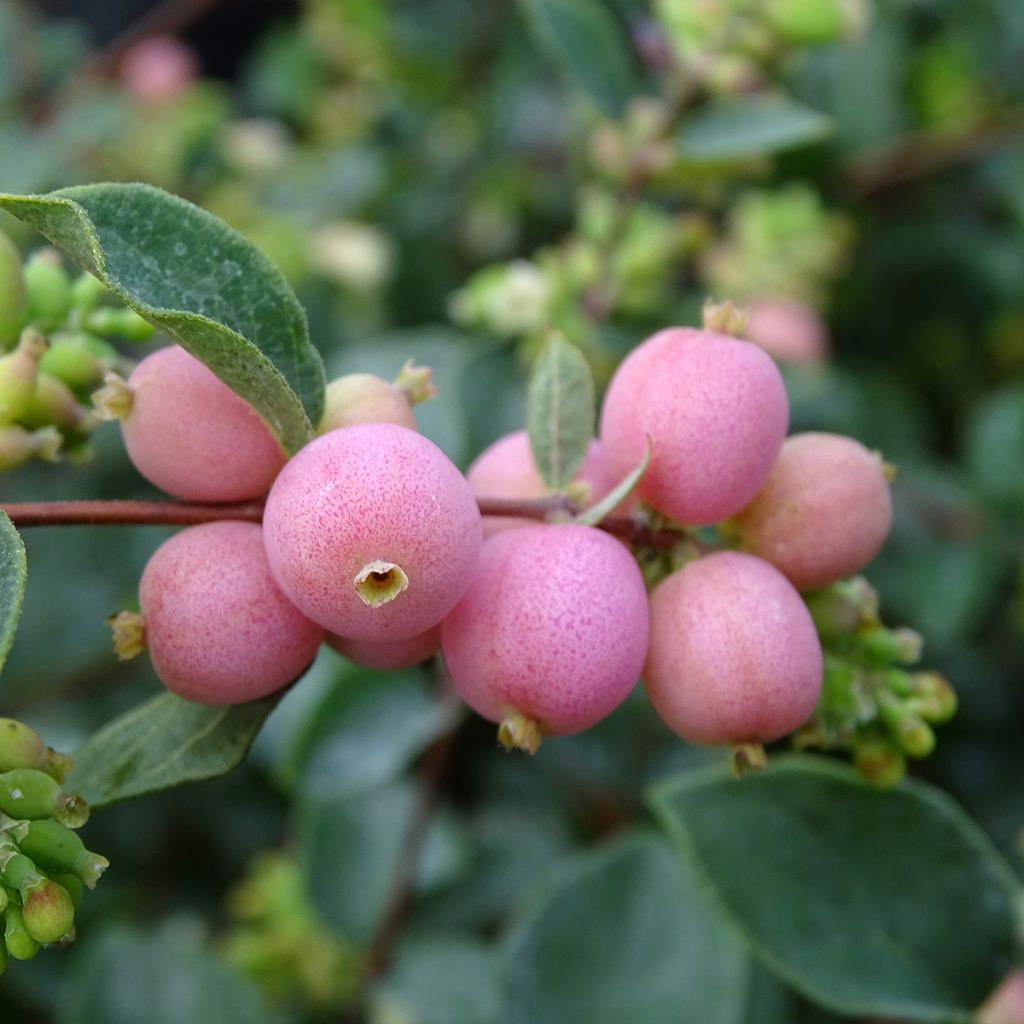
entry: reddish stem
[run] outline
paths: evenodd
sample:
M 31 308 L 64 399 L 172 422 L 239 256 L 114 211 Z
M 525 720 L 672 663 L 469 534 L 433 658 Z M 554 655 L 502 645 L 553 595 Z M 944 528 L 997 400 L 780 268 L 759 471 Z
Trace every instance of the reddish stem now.
M 80 525 L 161 525 L 184 526 L 229 519 L 260 523 L 263 516 L 263 503 L 259 501 L 224 504 L 212 504 L 133 500 L 83 500 L 71 501 L 8 503 L 0 506 L 16 527 Z M 512 517 L 543 521 L 558 513 L 571 517 L 580 511 L 579 506 L 563 496 L 553 495 L 537 499 L 480 499 L 478 505 L 483 516 Z M 674 528 L 653 530 L 628 517 L 608 518 L 599 524 L 600 528 L 626 541 L 648 547 L 661 548 L 671 547 L 686 534 Z

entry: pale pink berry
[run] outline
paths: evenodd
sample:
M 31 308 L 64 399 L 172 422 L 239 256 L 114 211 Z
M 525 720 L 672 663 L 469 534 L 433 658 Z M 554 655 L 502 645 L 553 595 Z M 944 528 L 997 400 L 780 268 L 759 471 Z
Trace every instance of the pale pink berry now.
M 803 724 L 815 709 L 822 685 L 823 655 L 810 614 L 793 586 L 771 565 L 748 554 L 718 551 L 687 564 L 663 580 L 651 594 L 651 641 L 642 679 L 657 713 L 673 731 L 691 742 L 708 745 L 767 742 L 786 735 Z
M 120 423 L 129 457 L 140 473 L 159 488 L 182 499 L 206 502 L 226 502 L 250 499 L 265 493 L 285 462 L 285 452 L 263 419 L 242 399 L 200 361 L 178 346 L 169 346 L 146 357 L 128 378 L 132 405 Z
M 630 552 L 611 535 L 591 527 L 565 523 L 504 531 L 486 541 L 469 590 L 441 626 L 441 650 L 455 689 L 477 713 L 502 725 L 501 739 L 507 744 L 534 750 L 542 735 L 563 735 L 586 729 L 613 711 L 629 694 L 643 665 L 648 635 L 647 601 L 642 576 Z
M 415 430 L 417 426 L 412 406 L 406 394 L 393 384 L 375 375 L 363 373 L 353 373 L 336 378 L 327 385 L 324 413 L 317 431 L 321 434 L 358 423 L 389 422 Z
M 494 442 L 476 458 L 467 471 L 466 477 L 475 496 L 479 499 L 538 499 L 549 492 L 535 465 L 527 432 L 522 430 L 505 435 Z M 605 496 L 615 485 L 609 475 L 603 450 L 599 441 L 591 440 L 585 459 L 570 486 L 579 486 L 581 500 L 589 505 Z M 502 530 L 532 525 L 532 521 L 522 517 L 484 516 L 484 535 L 489 536 Z
M 829 348 L 827 328 L 818 314 L 803 302 L 782 298 L 763 298 L 752 301 L 747 307 L 747 321 L 744 333 L 745 338 L 763 349 L 776 360 L 783 363 L 820 363 L 827 357 Z
M 600 433 L 612 477 L 619 480 L 642 461 L 648 436 L 653 446 L 650 464 L 637 489 L 637 494 L 663 515 L 688 525 L 715 523 L 739 511 L 759 491 L 780 449 L 788 422 L 788 403 L 779 370 L 763 351 L 746 341 L 689 328 L 668 328 L 647 339 L 624 360 L 612 378 L 603 405 Z
M 148 650 L 156 675 L 169 690 L 188 700 L 211 705 L 226 705 L 249 701 L 274 692 L 298 677 L 312 660 L 323 637 L 323 629 L 310 621 L 284 597 L 271 576 L 263 545 L 262 530 L 257 524 L 225 520 L 191 527 L 172 536 L 151 556 L 140 581 L 140 605 Z
M 802 433 L 787 439 L 761 492 L 731 521 L 745 549 L 775 565 L 800 591 L 816 588 L 853 575 L 874 558 L 888 535 L 892 521 L 892 507 L 885 467 L 880 457 L 849 437 L 825 433 Z
M 268 497 L 264 517 L 265 541 L 272 571 L 283 591 L 300 609 L 331 632 L 356 640 L 399 640 L 430 630 L 449 612 L 467 588 L 482 540 L 479 510 L 465 478 L 437 446 L 416 432 L 394 424 L 372 423 L 349 426 L 318 437 L 292 458 L 275 482 Z
M 146 38 L 135 44 L 128 51 L 121 62 L 120 75 L 126 89 L 144 103 L 159 104 L 171 101 L 187 89 L 199 73 L 199 64 L 194 52 L 176 37 L 167 35 L 159 35 Z
M 978 1024 L 1024 1024 L 1024 970 L 1017 969 L 1007 976 L 978 1012 Z
M 433 656 L 439 648 L 440 638 L 439 628 L 435 626 L 425 632 L 409 638 L 390 640 L 357 641 L 332 634 L 327 634 L 327 644 L 352 663 L 368 668 L 382 670 L 397 670 L 420 664 Z

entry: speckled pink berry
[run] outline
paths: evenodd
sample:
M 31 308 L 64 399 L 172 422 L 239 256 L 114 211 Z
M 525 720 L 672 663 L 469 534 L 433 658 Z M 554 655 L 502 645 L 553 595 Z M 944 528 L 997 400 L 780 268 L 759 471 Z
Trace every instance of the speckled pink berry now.
M 762 490 L 732 521 L 744 549 L 775 565 L 800 591 L 819 587 L 855 574 L 876 556 L 888 534 L 892 523 L 892 504 L 884 465 L 880 457 L 849 437 L 825 433 L 804 433 L 788 437 Z
M 440 640 L 440 628 L 435 626 L 425 632 L 409 638 L 393 640 L 358 641 L 332 634 L 327 634 L 327 643 L 336 651 L 354 664 L 377 670 L 396 670 L 415 666 L 431 658 L 438 651 Z
M 467 471 L 466 477 L 475 496 L 479 499 L 537 499 L 550 492 L 536 468 L 527 432 L 523 430 L 504 435 L 478 455 Z M 585 492 L 583 499 L 588 505 L 607 495 L 614 484 L 608 472 L 602 447 L 599 441 L 592 439 L 583 463 L 573 479 L 573 484 L 582 484 Z M 489 536 L 502 530 L 532 525 L 532 521 L 521 517 L 495 516 L 484 516 L 484 535 Z
M 332 430 L 361 423 L 384 422 L 392 423 L 415 430 L 417 425 L 412 406 L 406 394 L 393 384 L 375 375 L 363 373 L 354 373 L 339 377 L 329 383 L 326 389 L 324 414 L 318 427 L 318 433 L 324 434 Z
M 148 37 L 133 45 L 127 52 L 121 62 L 120 74 L 123 83 L 128 92 L 145 103 L 160 104 L 168 102 L 179 96 L 198 76 L 200 69 L 196 54 L 177 38 L 168 34 Z
M 654 445 L 651 462 L 637 489 L 637 495 L 667 517 L 686 524 L 713 524 L 739 511 L 759 491 L 780 449 L 788 423 L 788 403 L 779 369 L 763 351 L 748 342 L 691 328 L 670 328 L 657 333 L 631 352 L 615 372 L 604 400 L 600 430 L 611 477 L 621 479 L 642 460 L 648 435 Z
M 350 426 L 318 437 L 292 458 L 275 482 L 267 500 L 264 518 L 265 541 L 271 568 L 282 590 L 306 614 L 331 632 L 356 640 L 397 640 L 421 634 L 439 622 L 454 606 L 469 584 L 482 541 L 479 511 L 466 479 L 436 445 L 416 432 L 394 424 L 374 423 Z
M 658 714 L 673 731 L 691 742 L 706 745 L 767 742 L 785 735 L 802 725 L 814 710 L 822 685 L 823 655 L 810 614 L 795 589 L 775 568 L 758 558 L 738 552 L 716 552 L 689 563 L 663 580 L 650 596 L 651 639 L 642 681 Z
M 817 313 L 802 302 L 783 298 L 761 298 L 747 305 L 747 320 L 744 337 L 764 350 L 773 358 L 782 363 L 820 363 L 827 357 L 829 348 L 827 328 Z
M 130 375 L 131 408 L 120 424 L 129 457 L 140 473 L 159 488 L 182 499 L 205 502 L 242 501 L 264 494 L 285 462 L 285 452 L 262 418 L 200 361 L 178 346 L 169 346 L 146 357 Z
M 299 676 L 312 660 L 323 637 L 323 629 L 310 621 L 284 597 L 271 576 L 264 550 L 261 527 L 254 523 L 220 521 L 187 528 L 168 539 L 150 558 L 140 581 L 140 604 L 147 645 L 156 675 L 169 690 L 188 700 L 211 705 L 228 705 L 256 699 L 278 690 Z
M 643 664 L 648 638 L 647 600 L 642 576 L 630 552 L 610 535 L 591 527 L 569 524 L 536 526 L 502 532 L 486 541 L 471 586 L 441 627 L 441 649 L 455 689 L 481 716 L 503 724 L 499 736 L 506 745 L 535 749 L 542 735 L 564 735 L 588 728 L 613 711 L 629 695 Z

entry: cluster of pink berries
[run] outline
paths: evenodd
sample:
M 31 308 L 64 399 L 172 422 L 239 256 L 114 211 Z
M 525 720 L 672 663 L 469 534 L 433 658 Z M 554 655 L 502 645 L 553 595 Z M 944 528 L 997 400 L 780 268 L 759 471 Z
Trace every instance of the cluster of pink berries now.
M 674 732 L 695 743 L 764 743 L 796 730 L 812 713 L 822 687 L 823 657 L 815 626 L 799 593 L 854 574 L 874 556 L 887 535 L 892 515 L 885 468 L 878 457 L 850 439 L 822 433 L 786 437 L 789 407 L 781 377 L 768 355 L 748 342 L 706 331 L 675 327 L 650 337 L 621 364 L 606 393 L 599 432 L 569 493 L 596 501 L 652 453 L 636 491 L 617 507 L 614 522 L 678 529 L 677 559 L 649 594 L 635 552 L 609 530 L 571 522 L 531 524 L 526 519 L 481 519 L 477 500 L 538 498 L 544 491 L 524 432 L 498 440 L 462 475 L 436 446 L 416 432 L 408 398 L 396 387 L 366 374 L 342 379 L 329 387 L 327 412 L 317 437 L 290 460 L 254 411 L 187 352 L 170 347 L 144 360 L 117 396 L 128 453 L 143 475 L 180 499 L 238 502 L 267 494 L 262 524 L 225 520 L 185 529 L 164 544 L 147 565 L 140 585 L 141 622 L 157 676 L 180 696 L 210 704 L 234 703 L 270 694 L 300 675 L 324 639 L 349 659 L 375 668 L 399 668 L 422 661 L 440 649 L 453 685 L 470 707 L 498 724 L 504 744 L 534 750 L 542 737 L 583 731 L 617 708 L 641 676 L 654 707 Z M 685 528 L 717 524 L 724 549 L 707 553 Z

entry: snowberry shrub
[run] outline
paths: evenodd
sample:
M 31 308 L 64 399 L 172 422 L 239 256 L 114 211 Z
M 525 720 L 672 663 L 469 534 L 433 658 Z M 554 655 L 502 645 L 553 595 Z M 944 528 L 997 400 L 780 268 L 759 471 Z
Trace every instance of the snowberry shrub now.
M 499 734 L 504 744 L 535 750 L 542 736 L 570 734 L 588 728 L 613 711 L 628 695 L 643 666 L 648 636 L 648 610 L 642 575 L 628 549 L 608 534 L 591 527 L 563 523 L 502 532 L 486 541 L 468 591 L 441 627 L 441 649 L 454 686 L 466 702 L 482 716 L 503 725 Z
M 654 448 L 650 464 L 637 490 L 638 495 L 666 517 L 688 524 L 713 524 L 739 511 L 759 491 L 780 449 L 788 423 L 788 404 L 782 379 L 770 357 L 750 342 L 691 328 L 670 328 L 657 333 L 629 354 L 612 377 L 603 405 L 600 433 L 613 479 L 621 479 L 641 461 L 649 437 Z
M 892 504 L 884 465 L 880 457 L 849 437 L 825 433 L 804 433 L 788 437 L 762 490 L 731 522 L 745 549 L 775 565 L 799 590 L 816 588 L 852 575 L 873 559 L 888 536 L 892 520 Z
M 479 499 L 533 499 L 543 497 L 549 490 L 537 470 L 526 430 L 521 430 L 505 435 L 494 442 L 481 453 L 468 468 L 466 476 L 474 495 Z M 602 445 L 598 440 L 591 440 L 585 460 L 569 486 L 581 485 L 585 490 L 583 500 L 588 504 L 603 497 L 612 489 L 613 481 L 608 472 Z M 520 517 L 503 516 L 488 516 L 484 521 L 484 536 L 489 536 L 502 530 L 527 526 L 530 522 Z
M 670 728 L 685 739 L 698 744 L 758 743 L 780 738 L 803 724 L 813 711 L 822 686 L 823 655 L 813 621 L 798 593 L 780 572 L 762 560 L 741 552 L 717 552 L 690 562 L 663 580 L 650 596 L 651 640 L 642 680 L 655 709 Z
M 298 676 L 311 662 L 323 637 L 323 630 L 308 619 L 284 597 L 271 576 L 264 549 L 260 525 L 226 520 L 190 527 L 171 537 L 151 557 L 141 577 L 139 596 L 146 642 L 155 673 L 169 690 L 189 700 L 212 705 L 226 705 L 252 700 L 276 691 Z
M 169 346 L 146 357 L 129 376 L 130 405 L 120 422 L 128 455 L 139 472 L 159 488 L 182 499 L 209 502 L 241 501 L 264 494 L 285 462 L 285 453 L 262 418 L 200 361 L 178 346 Z
M 400 640 L 420 634 L 438 623 L 456 603 L 467 587 L 482 541 L 479 511 L 465 478 L 438 447 L 418 433 L 395 424 L 371 423 L 342 428 L 315 439 L 290 461 L 275 482 L 268 497 L 264 519 L 265 539 L 271 570 L 285 594 L 311 618 L 330 631 L 355 640 Z

